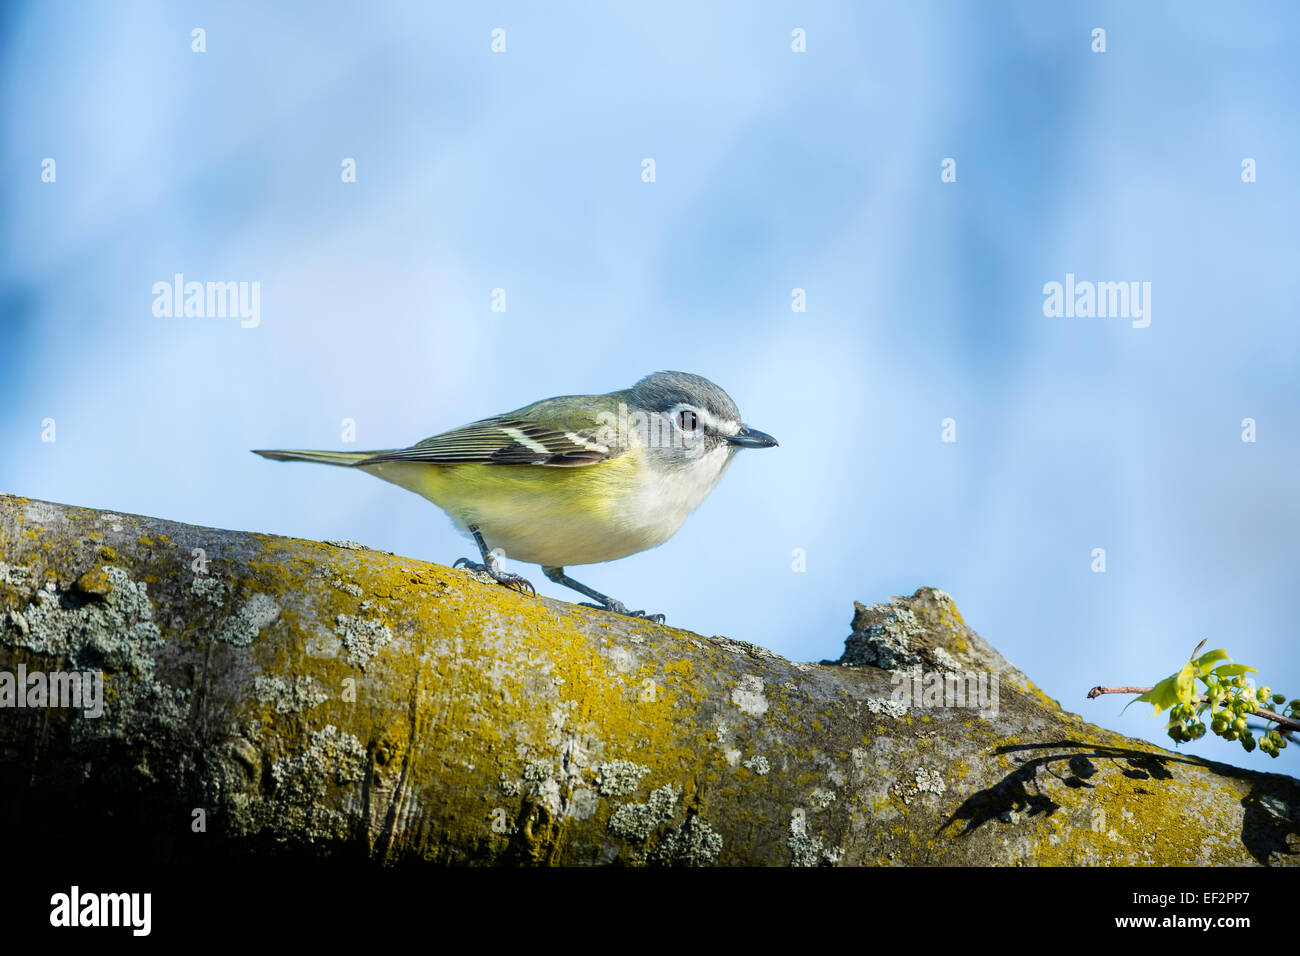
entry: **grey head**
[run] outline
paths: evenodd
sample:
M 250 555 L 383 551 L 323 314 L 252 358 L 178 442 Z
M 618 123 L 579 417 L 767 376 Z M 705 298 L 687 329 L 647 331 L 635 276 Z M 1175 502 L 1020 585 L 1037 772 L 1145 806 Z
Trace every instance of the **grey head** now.
M 674 457 L 695 458 L 725 447 L 729 453 L 744 448 L 772 447 L 778 443 L 771 436 L 746 426 L 735 403 L 723 389 L 702 376 L 678 371 L 663 371 L 646 376 L 628 390 L 629 404 L 664 423 L 663 429 L 650 429 L 651 436 L 661 434 L 666 441 L 652 439 L 649 444 L 664 450 Z

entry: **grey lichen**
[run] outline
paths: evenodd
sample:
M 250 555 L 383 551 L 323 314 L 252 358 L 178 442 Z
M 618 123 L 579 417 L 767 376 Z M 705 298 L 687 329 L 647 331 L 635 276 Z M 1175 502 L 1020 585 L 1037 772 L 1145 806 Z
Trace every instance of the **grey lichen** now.
M 102 574 L 100 591 L 91 596 L 59 591 L 52 580 L 38 591 L 22 614 L 27 633 L 19 626 L 12 626 L 8 639 L 10 643 L 37 652 L 55 655 L 85 666 L 101 663 L 110 670 L 153 671 L 153 659 L 148 648 L 162 640 L 145 584 L 134 582 L 126 572 L 115 566 L 104 566 L 96 570 Z
M 797 818 L 790 821 L 787 846 L 791 854 L 791 865 L 797 867 L 810 867 L 838 864 L 843 852 L 837 848 L 829 848 L 824 845 L 820 837 L 812 837 L 806 832 L 806 820 Z
M 770 771 L 770 764 L 766 757 L 762 755 L 757 755 L 744 762 L 744 766 L 760 776 L 766 776 Z
M 20 636 L 25 638 L 30 633 L 30 628 L 24 615 L 19 610 L 10 610 L 7 614 L 7 619 L 10 625 L 18 632 Z
M 218 607 L 223 607 L 226 601 L 227 591 L 225 584 L 219 576 L 209 573 L 196 574 L 191 584 L 191 592 L 203 599 L 208 603 Z
M 104 726 L 148 728 L 151 734 L 184 726 L 188 716 L 188 690 L 171 686 L 156 679 L 155 650 L 163 641 L 146 583 L 134 581 L 126 571 L 114 565 L 97 565 L 82 575 L 71 589 L 61 591 L 52 579 L 37 590 L 25 608 L 0 617 L 0 641 L 60 659 L 72 670 L 103 670 L 110 691 L 106 701 Z
M 937 771 L 923 768 L 918 768 L 915 773 L 914 778 L 916 789 L 920 792 L 927 792 L 937 794 L 943 794 L 946 790 L 946 785 L 941 774 Z
M 836 799 L 836 795 L 833 791 L 822 788 L 814 788 L 810 794 L 810 801 L 812 805 L 820 809 L 824 809 L 830 806 Z
M 334 724 L 327 724 L 324 728 L 311 734 L 306 748 L 301 754 L 277 761 L 272 768 L 272 777 L 277 787 L 296 787 L 300 790 L 320 794 L 331 780 L 336 784 L 343 785 L 359 780 L 366 756 L 365 750 L 358 738 L 351 734 L 340 730 Z
M 853 633 L 846 639 L 844 655 L 839 663 L 852 666 L 871 665 L 890 670 L 904 669 L 919 662 L 919 657 L 911 650 L 911 640 L 924 634 L 924 628 L 919 624 L 913 611 L 901 603 L 902 599 L 894 598 L 889 602 L 865 606 L 858 603 L 853 623 Z
M 363 544 L 349 539 L 326 539 L 324 543 L 338 548 L 350 550 L 367 550 Z
M 363 589 L 358 585 L 354 583 L 344 581 L 337 577 L 331 580 L 331 585 L 338 590 L 356 597 L 360 597 L 363 593 Z
M 523 795 L 533 801 L 553 815 L 560 815 L 564 810 L 564 800 L 559 781 L 555 778 L 554 765 L 550 759 L 536 758 L 525 763 L 521 777 L 518 781 L 512 781 L 503 774 L 499 777 L 503 792 L 508 796 Z
M 254 695 L 257 700 L 272 705 L 278 714 L 294 714 L 313 708 L 328 699 L 328 694 L 310 677 L 294 677 L 291 683 L 277 677 L 257 676 L 254 681 Z
M 892 699 L 867 697 L 864 702 L 869 712 L 875 715 L 884 715 L 896 719 L 902 718 L 907 712 L 907 706 L 901 701 Z
M 273 624 L 279 617 L 280 607 L 276 601 L 267 594 L 256 592 L 243 602 L 239 608 L 225 622 L 216 635 L 217 639 L 234 646 L 248 646 L 257 638 L 261 631 Z
M 24 566 L 12 566 L 0 561 L 0 583 L 18 587 L 26 585 L 30 569 Z
M 336 618 L 335 634 L 340 637 L 350 664 L 363 670 L 382 648 L 392 641 L 393 633 L 387 625 L 375 618 L 365 618 L 356 615 L 338 614 Z
M 954 673 L 958 672 L 962 669 L 962 665 L 960 661 L 943 647 L 935 647 L 929 651 L 929 655 L 936 665 L 945 672 Z
M 544 759 L 535 759 L 527 762 L 523 770 L 522 779 L 527 782 L 539 783 L 551 779 L 554 772 L 552 761 Z
M 610 817 L 608 828 L 611 833 L 628 840 L 644 843 L 656 827 L 671 817 L 681 794 L 680 788 L 672 785 L 666 785 L 652 792 L 646 804 L 626 804 L 618 807 Z
M 348 812 L 332 808 L 328 796 L 330 786 L 348 786 L 362 779 L 366 762 L 366 751 L 359 738 L 328 723 L 324 728 L 311 734 L 306 748 L 299 754 L 276 761 L 270 770 L 273 786 L 272 799 L 261 805 L 254 819 L 245 822 L 251 830 L 274 824 L 274 831 L 286 840 L 289 834 L 310 842 L 344 837 L 351 831 L 352 819 Z
M 911 805 L 914 799 L 924 793 L 929 793 L 938 796 L 946 792 L 946 785 L 941 774 L 937 771 L 921 768 L 916 768 L 911 784 L 898 781 L 894 786 L 894 790 L 899 794 L 905 805 Z
M 559 816 L 563 811 L 563 800 L 558 781 L 552 778 L 537 783 L 535 798 L 538 804 L 543 807 L 553 816 Z
M 597 769 L 597 787 L 601 795 L 608 797 L 629 795 L 635 791 L 639 785 L 641 777 L 649 772 L 649 768 L 630 761 L 617 760 L 601 763 Z
M 704 866 L 714 863 L 722 848 L 723 840 L 707 823 L 692 815 L 683 824 L 666 835 L 656 846 L 650 855 L 650 862 L 666 865 Z

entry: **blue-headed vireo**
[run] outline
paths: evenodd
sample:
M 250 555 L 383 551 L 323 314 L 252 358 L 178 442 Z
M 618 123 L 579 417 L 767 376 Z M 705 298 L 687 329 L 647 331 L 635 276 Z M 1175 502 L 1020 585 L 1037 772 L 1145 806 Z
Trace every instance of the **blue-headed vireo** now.
M 540 564 L 547 577 L 601 603 L 595 606 L 626 615 L 663 620 L 663 616 L 629 611 L 623 604 L 566 576 L 564 567 L 615 560 L 664 543 L 711 491 L 739 449 L 773 447 L 777 440 L 745 425 L 735 404 L 723 390 L 702 376 L 679 372 L 661 372 L 644 377 L 631 388 L 600 395 L 558 396 L 448 431 L 403 449 L 348 452 L 297 450 L 258 450 L 254 453 L 276 460 L 315 462 L 359 468 L 429 499 L 450 515 L 455 525 L 475 539 L 483 563 L 461 558 L 454 565 L 485 572 L 502 585 L 532 591 L 529 581 L 502 568 L 494 550 L 518 561 Z

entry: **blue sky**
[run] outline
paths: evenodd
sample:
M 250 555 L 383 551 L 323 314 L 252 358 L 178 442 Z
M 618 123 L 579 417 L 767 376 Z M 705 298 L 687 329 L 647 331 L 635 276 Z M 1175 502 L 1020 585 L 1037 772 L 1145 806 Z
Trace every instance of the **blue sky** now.
M 265 4 L 9 3 L 0 16 L 0 244 L 0 491 L 199 524 L 367 544 L 444 564 L 473 550 L 437 509 L 400 488 L 348 471 L 261 461 L 250 447 L 341 447 L 342 420 L 356 421 L 356 448 L 392 447 L 553 394 L 609 391 L 666 367 L 705 374 L 728 390 L 751 424 L 778 437 L 779 450 L 743 453 L 710 498 L 666 546 L 574 577 L 691 630 L 754 641 L 795 659 L 838 658 L 854 607 L 933 584 L 950 592 L 970 624 L 1067 707 L 1110 727 L 1166 743 L 1160 722 L 1115 699 L 1082 700 L 1093 683 L 1147 683 L 1173 672 L 1201 638 L 1262 669 L 1272 686 L 1300 696 L 1293 593 L 1300 574 L 1300 342 L 1292 313 L 1300 291 L 1297 9 L 1277 4 L 715 4 L 594 5 Z M 154 316 L 152 286 L 180 272 L 189 280 L 259 282 L 261 322 Z M 1044 285 L 1078 279 L 1151 283 L 1151 323 L 1043 315 Z M 1193 753 L 1295 773 L 1294 748 L 1275 763 L 1208 738 Z M 519 567 L 549 596 L 574 595 Z M 341 182 L 342 159 L 356 159 L 357 182 Z M 43 419 L 57 421 L 57 442 L 41 442 Z M 806 31 L 807 52 L 791 52 L 792 29 Z M 807 311 L 791 311 L 792 289 L 806 290 Z M 492 29 L 505 29 L 506 52 L 492 53 Z M 956 160 L 956 182 L 941 182 L 943 159 Z M 1242 442 L 1242 419 L 1256 420 L 1256 442 Z M 192 52 L 193 28 L 205 29 L 206 53 Z M 56 182 L 42 182 L 42 159 L 55 159 Z M 1242 159 L 1254 159 L 1257 182 L 1242 182 Z M 1106 573 L 1091 570 L 1096 547 L 1106 548 Z M 956 442 L 940 441 L 945 418 L 956 421 Z M 491 311 L 495 288 L 506 290 L 506 312 Z

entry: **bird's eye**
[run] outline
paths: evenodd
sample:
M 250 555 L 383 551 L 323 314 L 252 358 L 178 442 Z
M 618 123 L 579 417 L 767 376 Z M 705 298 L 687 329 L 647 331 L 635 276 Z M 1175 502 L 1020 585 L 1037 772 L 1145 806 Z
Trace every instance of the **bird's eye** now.
M 689 409 L 684 409 L 677 414 L 677 423 L 682 430 L 688 432 L 694 432 L 698 424 L 698 419 L 696 413 Z

